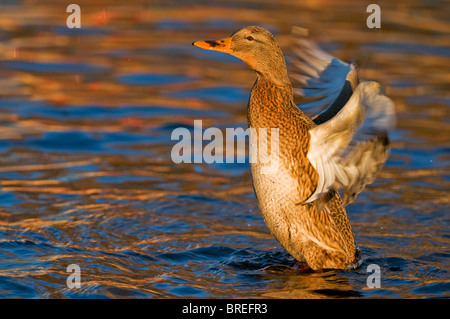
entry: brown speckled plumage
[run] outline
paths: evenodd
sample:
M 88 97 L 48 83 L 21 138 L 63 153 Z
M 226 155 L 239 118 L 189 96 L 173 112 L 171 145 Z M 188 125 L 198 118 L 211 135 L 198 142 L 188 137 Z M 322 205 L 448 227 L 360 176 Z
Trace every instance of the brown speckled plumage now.
M 313 120 L 304 114 L 294 103 L 293 91 L 282 52 L 272 34 L 263 28 L 251 26 L 241 29 L 229 38 L 215 41 L 199 41 L 192 43 L 201 48 L 228 53 L 242 59 L 258 76 L 251 92 L 248 104 L 248 124 L 250 128 L 263 129 L 279 128 L 279 165 L 276 173 L 263 173 L 264 161 L 251 163 L 253 185 L 260 209 L 266 223 L 272 234 L 293 257 L 314 269 L 342 269 L 350 267 L 359 258 L 343 202 L 335 187 L 340 186 L 349 191 L 345 193 L 350 202 L 374 178 L 387 157 L 387 146 L 377 137 L 357 145 L 361 146 L 348 149 L 354 157 L 344 159 L 349 163 L 349 167 L 342 166 L 342 157 L 356 128 L 360 125 L 365 113 L 375 109 L 379 116 L 373 116 L 374 126 L 382 131 L 391 124 L 393 116 L 393 103 L 386 97 L 381 95 L 379 84 L 366 82 L 359 85 L 354 66 L 343 63 L 316 49 L 305 41 L 301 42 L 305 53 L 302 57 L 304 61 L 322 62 L 312 67 L 305 64 L 299 64 L 301 70 L 312 73 L 299 78 L 307 89 L 308 80 L 327 65 L 331 68 L 343 68 L 349 71 L 339 95 L 333 98 L 331 106 Z M 270 135 L 263 139 L 258 132 L 256 141 L 257 147 L 266 146 L 268 150 L 272 150 Z
M 355 252 L 355 245 L 345 210 L 342 206 L 339 194 L 333 191 L 323 199 L 324 207 L 319 213 L 316 204 L 296 205 L 306 199 L 314 192 L 318 177 L 317 172 L 306 157 L 309 147 L 309 129 L 316 124 L 309 118 L 294 104 L 291 85 L 277 86 L 260 76 L 253 87 L 248 105 L 248 123 L 251 128 L 279 128 L 279 136 L 280 168 L 278 174 L 261 174 L 258 162 L 251 165 L 255 192 L 264 220 L 274 236 L 292 256 L 298 260 L 307 263 L 312 269 L 333 268 L 343 269 L 354 260 Z

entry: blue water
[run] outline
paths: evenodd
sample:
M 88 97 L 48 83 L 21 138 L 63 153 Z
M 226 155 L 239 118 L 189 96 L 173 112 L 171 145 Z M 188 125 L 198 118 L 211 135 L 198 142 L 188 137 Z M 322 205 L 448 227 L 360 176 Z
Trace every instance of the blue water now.
M 0 6 L 0 19 L 3 12 L 11 13 L 11 23 L 0 27 L 0 174 L 0 298 L 446 298 L 450 296 L 449 272 L 450 242 L 448 204 L 450 168 L 448 72 L 443 66 L 450 62 L 449 49 L 442 44 L 448 35 L 439 28 L 446 19 L 447 3 L 418 1 L 408 2 L 406 13 L 428 9 L 437 24 L 409 26 L 409 21 L 384 19 L 382 30 L 368 30 L 361 22 L 365 6 L 328 4 L 315 8 L 298 3 L 281 5 L 275 9 L 273 3 L 198 1 L 172 6 L 163 2 L 145 5 L 130 0 L 126 11 L 114 5 L 84 4 L 83 29 L 69 31 L 64 25 L 66 8 L 56 11 L 57 1 L 45 3 L 14 2 Z M 262 25 L 272 30 L 286 54 L 290 54 L 288 37 L 292 25 L 306 25 L 330 52 L 346 60 L 355 59 L 362 78 L 380 81 L 397 106 L 397 126 L 391 135 L 391 156 L 377 179 L 346 209 L 357 244 L 362 254 L 362 264 L 355 270 L 301 273 L 295 269 L 296 262 L 276 241 L 269 232 L 259 211 L 251 183 L 248 160 L 244 163 L 174 163 L 171 158 L 173 129 L 186 128 L 193 134 L 195 120 L 202 120 L 202 128 L 246 128 L 246 104 L 255 76 L 245 65 L 234 57 L 193 47 L 192 41 L 225 38 L 244 25 Z M 69 288 L 67 266 L 77 263 L 81 270 L 81 288 Z M 368 288 L 368 266 L 375 264 L 381 268 L 381 288 Z M 392 14 L 401 9 L 385 2 L 382 11 Z

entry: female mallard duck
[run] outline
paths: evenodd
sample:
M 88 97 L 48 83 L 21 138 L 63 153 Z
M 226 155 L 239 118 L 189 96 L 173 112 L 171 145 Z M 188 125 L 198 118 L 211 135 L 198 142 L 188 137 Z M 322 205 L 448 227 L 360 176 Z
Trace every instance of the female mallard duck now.
M 387 131 L 393 125 L 394 113 L 394 103 L 381 93 L 380 84 L 373 82 L 359 83 L 354 65 L 343 62 L 327 54 L 302 37 L 298 41 L 298 59 L 295 64 L 301 73 L 295 78 L 304 85 L 300 92 L 305 96 L 315 96 L 321 99 L 308 103 L 305 107 L 323 104 L 329 106 L 312 119 L 305 115 L 294 102 L 294 91 L 289 78 L 283 54 L 272 34 L 262 27 L 250 26 L 238 31 L 228 38 L 214 41 L 197 41 L 192 44 L 201 48 L 228 53 L 242 60 L 257 73 L 257 79 L 252 89 L 248 104 L 248 124 L 250 128 L 278 128 L 279 139 L 279 165 L 276 174 L 268 174 L 262 171 L 263 165 L 259 163 L 251 163 L 253 185 L 260 209 L 268 227 L 276 239 L 295 259 L 306 264 L 314 270 L 327 269 L 343 269 L 351 266 L 358 261 L 357 250 L 344 206 L 354 200 L 367 184 L 372 182 L 386 160 L 389 153 Z M 257 144 L 266 143 L 266 147 L 271 148 L 269 140 L 257 137 Z M 343 198 L 339 195 L 338 190 L 343 190 Z

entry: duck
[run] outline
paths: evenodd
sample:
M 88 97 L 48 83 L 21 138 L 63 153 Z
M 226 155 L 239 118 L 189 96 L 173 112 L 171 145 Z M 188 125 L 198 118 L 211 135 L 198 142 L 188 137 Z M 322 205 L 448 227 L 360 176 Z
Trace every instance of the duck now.
M 256 72 L 256 79 L 251 90 L 247 106 L 247 117 L 249 129 L 276 129 L 277 145 L 262 134 L 256 133 L 253 142 L 257 147 L 264 146 L 277 151 L 278 166 L 275 172 L 264 170 L 266 163 L 250 162 L 253 189 L 264 221 L 271 233 L 286 251 L 305 269 L 316 271 L 328 269 L 356 269 L 361 261 L 361 253 L 356 244 L 345 207 L 354 201 L 359 193 L 376 178 L 389 156 L 389 133 L 395 122 L 395 107 L 393 101 L 384 94 L 384 88 L 376 81 L 359 81 L 356 65 L 352 62 L 346 63 L 325 52 L 309 39 L 307 30 L 299 27 L 294 28 L 294 54 L 291 65 L 295 72 L 289 73 L 283 52 L 271 32 L 259 26 L 247 26 L 233 33 L 230 37 L 211 41 L 194 41 L 193 45 L 200 48 L 229 54 L 243 61 L 248 67 Z M 299 95 L 309 101 L 298 107 L 294 100 Z M 313 110 L 318 115 L 308 116 Z

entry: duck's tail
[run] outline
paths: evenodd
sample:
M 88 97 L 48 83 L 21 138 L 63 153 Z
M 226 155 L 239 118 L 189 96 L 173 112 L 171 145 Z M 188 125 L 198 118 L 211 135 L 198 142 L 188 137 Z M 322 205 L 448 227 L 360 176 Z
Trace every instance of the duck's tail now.
M 347 259 L 347 263 L 350 264 L 356 263 L 359 259 L 356 247 L 350 224 L 341 198 L 338 192 L 332 189 L 329 192 L 319 198 L 316 202 L 317 207 L 319 212 L 323 209 L 331 216 L 346 245 Z

